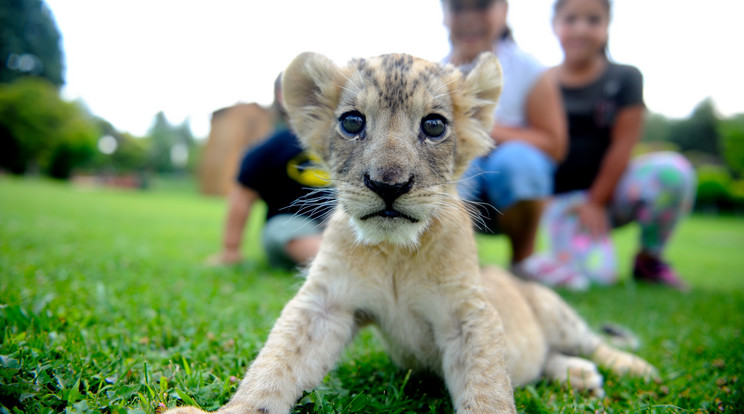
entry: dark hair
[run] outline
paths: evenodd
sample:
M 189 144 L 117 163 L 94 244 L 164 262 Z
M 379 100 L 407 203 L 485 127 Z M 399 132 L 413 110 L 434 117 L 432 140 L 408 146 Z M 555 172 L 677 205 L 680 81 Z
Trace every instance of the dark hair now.
M 512 31 L 508 24 L 506 25 L 505 25 L 504 29 L 499 38 L 499 40 L 510 40 L 514 42 L 515 42 Z M 505 0 L 497 0 L 494 2 L 503 1 L 507 1 Z
M 510 27 L 507 25 L 502 33 L 500 37 L 500 40 L 506 40 L 506 39 L 514 41 L 514 38 Z
M 562 7 L 566 4 L 568 0 L 556 0 L 553 7 L 554 16 L 559 12 Z M 611 4 L 610 0 L 597 0 L 600 1 L 600 2 L 607 12 L 609 17 L 611 10 Z
M 553 19 L 555 19 L 560 10 L 570 0 L 556 0 L 553 7 Z M 607 13 L 608 19 L 611 17 L 611 0 L 596 0 L 599 1 Z M 602 48 L 602 52 L 605 57 L 609 58 L 608 43 L 605 43 Z
M 499 37 L 499 40 L 509 40 L 514 41 L 513 33 L 510 27 L 507 24 Z M 500 1 L 507 1 L 505 0 L 481 0 L 479 5 L 475 7 L 480 9 L 484 9 L 490 7 L 491 5 Z M 450 0 L 440 0 L 443 6 L 446 7 L 445 2 Z

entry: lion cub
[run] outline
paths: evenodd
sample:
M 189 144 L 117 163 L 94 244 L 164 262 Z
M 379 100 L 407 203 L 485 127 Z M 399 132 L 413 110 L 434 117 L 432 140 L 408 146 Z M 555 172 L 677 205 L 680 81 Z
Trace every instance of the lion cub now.
M 285 306 L 263 349 L 249 368 L 233 399 L 218 412 L 276 414 L 289 412 L 303 391 L 317 386 L 361 327 L 374 323 L 381 331 L 392 359 L 402 367 L 432 371 L 443 376 L 457 413 L 515 413 L 512 387 L 534 381 L 542 376 L 567 383 L 578 389 L 602 394 L 602 379 L 595 362 L 616 372 L 652 376 L 656 370 L 642 359 L 604 344 L 575 312 L 548 288 L 518 280 L 500 269 L 480 270 L 470 218 L 453 185 L 472 159 L 488 151 L 493 144 L 488 134 L 492 113 L 501 89 L 501 71 L 497 59 L 492 54 L 482 54 L 469 72 L 403 55 L 385 55 L 367 60 L 358 59 L 341 68 L 323 56 L 307 53 L 298 56 L 284 72 L 283 89 L 291 124 L 305 146 L 319 156 L 335 183 L 338 206 L 326 229 L 320 250 L 298 294 Z M 183 407 L 171 413 L 197 412 Z

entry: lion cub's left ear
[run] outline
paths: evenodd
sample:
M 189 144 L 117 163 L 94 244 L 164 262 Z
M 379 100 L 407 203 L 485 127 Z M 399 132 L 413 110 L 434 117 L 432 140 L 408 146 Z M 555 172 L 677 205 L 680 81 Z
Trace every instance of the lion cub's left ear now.
M 456 174 L 462 172 L 473 158 L 485 154 L 493 147 L 494 143 L 489 134 L 492 126 L 494 111 L 502 89 L 502 71 L 498 60 L 490 51 L 479 55 L 471 70 L 465 72 L 460 84 L 451 86 L 457 90 L 451 91 L 455 105 L 458 118 L 456 123 L 457 127 L 459 144 L 456 160 Z
M 344 79 L 340 70 L 331 60 L 324 56 L 313 52 L 305 52 L 296 57 L 282 74 L 282 92 L 285 106 L 292 129 L 296 133 L 303 145 L 326 161 L 327 153 L 326 137 L 335 122 L 334 111 L 337 105 Z
M 461 87 L 461 92 L 472 99 L 470 104 L 471 110 L 470 115 L 478 120 L 486 128 L 490 129 L 494 110 L 502 90 L 502 72 L 500 64 L 496 56 L 490 52 L 486 52 L 479 55 L 471 70 L 465 72 L 465 78 Z

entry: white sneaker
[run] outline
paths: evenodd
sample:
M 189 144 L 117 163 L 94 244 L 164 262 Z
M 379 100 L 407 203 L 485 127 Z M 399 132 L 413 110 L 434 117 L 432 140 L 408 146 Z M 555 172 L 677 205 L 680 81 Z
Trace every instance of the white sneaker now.
M 511 265 L 510 270 L 512 273 L 526 280 L 536 281 L 551 287 L 564 287 L 573 290 L 586 290 L 589 286 L 589 281 L 585 276 L 566 265 L 561 263 L 550 256 L 545 254 L 534 254 L 520 262 Z

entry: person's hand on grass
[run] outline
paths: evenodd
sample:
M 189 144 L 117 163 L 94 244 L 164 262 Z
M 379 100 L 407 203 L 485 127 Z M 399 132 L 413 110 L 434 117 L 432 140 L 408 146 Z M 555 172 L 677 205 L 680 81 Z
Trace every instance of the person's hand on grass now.
M 218 253 L 210 256 L 207 259 L 207 264 L 211 266 L 215 266 L 234 265 L 241 263 L 244 259 L 239 249 L 235 248 L 236 249 L 225 249 Z
M 577 209 L 579 220 L 579 225 L 589 233 L 595 239 L 605 236 L 609 232 L 610 226 L 603 206 L 590 201 L 589 201 L 578 206 Z

